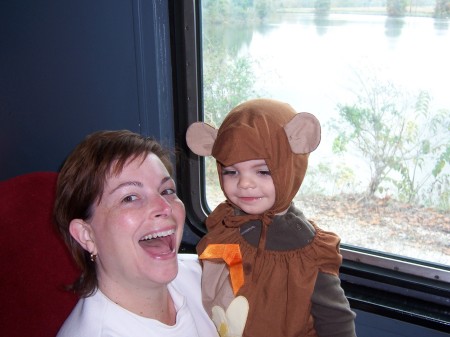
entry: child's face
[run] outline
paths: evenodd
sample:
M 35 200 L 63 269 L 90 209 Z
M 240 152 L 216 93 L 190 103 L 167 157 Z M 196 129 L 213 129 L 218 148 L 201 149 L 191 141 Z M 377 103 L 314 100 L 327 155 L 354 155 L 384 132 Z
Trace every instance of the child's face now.
M 262 158 L 257 160 L 251 160 L 237 163 L 231 166 L 224 167 L 222 171 L 222 180 L 224 191 L 229 200 L 237 206 L 243 211 L 249 214 L 260 214 L 271 208 L 274 204 L 275 200 L 275 188 L 271 174 L 266 163 Z

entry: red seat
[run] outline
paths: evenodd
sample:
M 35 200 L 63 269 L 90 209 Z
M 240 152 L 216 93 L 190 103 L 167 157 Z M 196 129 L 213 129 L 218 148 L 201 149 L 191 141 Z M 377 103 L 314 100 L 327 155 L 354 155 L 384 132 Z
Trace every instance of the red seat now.
M 1 227 L 0 244 L 0 336 L 17 337 L 31 336 L 38 337 L 48 337 L 55 336 L 58 330 L 76 303 L 77 297 L 73 294 L 63 290 L 64 286 L 74 281 L 79 273 L 72 260 L 64 243 L 53 230 L 51 217 L 54 200 L 55 188 L 57 173 L 51 172 L 37 172 L 20 176 L 0 182 L 0 223 Z

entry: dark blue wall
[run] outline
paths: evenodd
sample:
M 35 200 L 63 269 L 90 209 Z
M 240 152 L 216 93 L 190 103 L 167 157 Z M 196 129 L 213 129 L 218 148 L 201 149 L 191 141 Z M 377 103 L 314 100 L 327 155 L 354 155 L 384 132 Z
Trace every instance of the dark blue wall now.
M 0 180 L 32 171 L 50 170 L 56 171 L 67 154 L 85 135 L 99 129 L 127 129 L 156 137 L 169 146 L 173 146 L 172 88 L 170 63 L 168 9 L 167 0 L 155 1 L 127 0 L 38 0 L 0 0 Z

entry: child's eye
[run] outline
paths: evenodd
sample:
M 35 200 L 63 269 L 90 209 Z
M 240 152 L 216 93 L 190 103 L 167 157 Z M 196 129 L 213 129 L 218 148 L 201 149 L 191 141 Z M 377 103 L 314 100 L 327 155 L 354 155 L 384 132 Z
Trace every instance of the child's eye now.
M 257 172 L 261 175 L 267 176 L 271 176 L 271 174 L 269 170 L 261 170 Z
M 128 195 L 130 196 L 125 196 L 127 197 L 123 198 L 122 202 L 127 203 L 132 202 L 136 200 L 137 200 L 137 196 L 135 195 Z
M 222 175 L 233 175 L 237 174 L 237 171 L 233 170 L 225 170 L 225 168 L 222 172 Z

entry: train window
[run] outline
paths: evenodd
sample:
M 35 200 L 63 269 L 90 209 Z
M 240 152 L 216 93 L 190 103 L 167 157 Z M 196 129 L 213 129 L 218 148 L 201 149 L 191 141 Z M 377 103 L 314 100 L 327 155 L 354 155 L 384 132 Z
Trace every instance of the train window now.
M 340 273 L 341 283 L 353 308 L 442 331 L 448 331 L 450 294 L 450 214 L 449 210 L 450 98 L 446 93 L 450 83 L 450 69 L 447 65 L 450 54 L 448 20 L 449 1 L 421 0 L 412 2 L 398 1 L 337 1 L 192 0 L 170 1 L 171 29 L 176 144 L 181 150 L 177 165 L 178 193 L 186 206 L 187 218 L 181 251 L 195 253 L 195 245 L 206 230 L 203 222 L 208 214 L 223 198 L 212 161 L 192 154 L 186 146 L 185 135 L 188 125 L 201 119 L 218 127 L 230 108 L 253 97 L 269 97 L 289 102 L 296 110 L 313 112 L 322 123 L 322 141 L 317 150 L 311 154 L 307 176 L 295 201 L 299 207 L 322 227 L 334 231 L 342 237 L 341 252 L 344 258 Z
M 322 124 L 322 141 L 317 150 L 311 154 L 306 178 L 295 200 L 296 205 L 323 228 L 336 232 L 342 239 L 342 253 L 346 261 L 450 283 L 450 96 L 447 92 L 450 82 L 449 1 L 315 1 L 286 0 L 282 1 L 191 0 L 174 5 L 184 7 L 175 22 L 183 22 L 183 36 L 176 44 L 183 51 L 178 53 L 178 63 L 184 70 L 183 95 L 187 114 L 178 133 L 184 133 L 187 125 L 199 119 L 218 127 L 229 110 L 241 102 L 254 97 L 267 97 L 289 102 L 297 111 L 307 111 L 316 115 Z M 196 225 L 224 198 L 220 189 L 213 160 L 194 157 L 186 167 L 182 162 L 179 172 L 187 191 L 184 201 L 191 204 L 197 216 Z M 194 200 L 202 200 L 198 208 Z
M 450 107 L 450 68 L 447 63 L 450 57 L 449 7 L 437 6 L 448 1 L 402 1 L 354 1 L 205 1 L 201 2 L 201 54 L 203 101 L 203 120 L 218 127 L 228 111 L 242 101 L 256 97 L 270 97 L 290 103 L 296 110 L 314 113 L 322 123 L 322 140 L 320 146 L 311 156 L 307 175 L 295 201 L 308 217 L 313 218 L 321 227 L 339 233 L 347 258 L 372 262 L 379 253 L 401 258 L 405 263 L 401 268 L 408 269 L 408 260 L 420 260 L 443 270 L 450 265 Z M 213 160 L 205 159 L 206 200 L 211 210 L 223 199 Z M 436 278 L 447 277 L 433 270 L 429 276 Z M 362 248 L 367 255 L 359 254 Z

